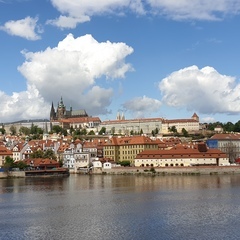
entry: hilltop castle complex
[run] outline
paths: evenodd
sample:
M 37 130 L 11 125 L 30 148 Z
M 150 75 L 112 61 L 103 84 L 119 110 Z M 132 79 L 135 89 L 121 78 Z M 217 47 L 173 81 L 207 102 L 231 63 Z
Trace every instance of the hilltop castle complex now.
M 55 110 L 53 103 L 52 104 L 50 112 L 50 121 L 53 120 L 58 120 L 72 118 L 84 117 L 88 117 L 88 115 L 85 110 L 72 110 L 72 108 L 71 106 L 69 110 L 67 110 L 63 102 L 62 96 L 61 99 L 59 103 L 58 104 L 56 111 Z
M 150 135 L 154 132 L 159 135 L 171 133 L 171 129 L 174 127 L 177 132 L 181 133 L 183 129 L 190 133 L 198 132 L 200 129 L 199 117 L 195 112 L 191 118 L 181 119 L 171 119 L 171 120 L 163 118 L 145 118 L 125 119 L 124 113 L 117 113 L 116 120 L 109 120 L 101 121 L 99 117 L 95 117 L 89 116 L 85 110 L 73 110 L 71 106 L 70 109 L 67 109 L 61 96 L 61 98 L 55 110 L 53 102 L 50 109 L 50 120 L 40 120 L 37 122 L 28 120 L 24 122 L 18 122 L 14 123 L 4 124 L 4 128 L 8 134 L 12 125 L 16 128 L 16 132 L 18 133 L 21 127 L 31 127 L 32 124 L 36 125 L 42 128 L 47 132 L 47 129 L 51 131 L 52 126 L 56 125 L 60 126 L 65 129 L 87 129 L 87 131 L 93 130 L 96 134 L 103 128 L 105 128 L 105 134 L 108 135 L 108 134 L 113 135 L 115 134 L 120 135 L 134 135 L 142 133 Z

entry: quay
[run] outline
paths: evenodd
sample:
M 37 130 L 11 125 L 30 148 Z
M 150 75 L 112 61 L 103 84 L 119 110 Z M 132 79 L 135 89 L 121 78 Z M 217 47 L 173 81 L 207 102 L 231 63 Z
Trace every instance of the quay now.
M 25 176 L 28 177 L 41 177 L 39 176 L 44 177 L 42 176 L 48 177 L 52 177 L 65 176 L 69 176 L 70 174 L 69 175 L 69 170 L 65 168 L 58 168 L 56 169 L 51 169 L 37 170 L 33 170 L 25 171 Z

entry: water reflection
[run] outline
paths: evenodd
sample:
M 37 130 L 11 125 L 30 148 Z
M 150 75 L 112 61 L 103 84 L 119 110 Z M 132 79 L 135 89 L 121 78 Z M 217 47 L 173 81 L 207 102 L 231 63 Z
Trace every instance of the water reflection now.
M 145 176 L 124 176 L 120 175 L 110 176 L 96 175 L 92 176 L 84 175 L 73 175 L 68 178 L 42 178 L 0 179 L 0 239 L 168 239 L 238 239 L 240 235 L 235 227 L 239 217 L 240 175 L 204 176 L 159 176 L 155 177 Z

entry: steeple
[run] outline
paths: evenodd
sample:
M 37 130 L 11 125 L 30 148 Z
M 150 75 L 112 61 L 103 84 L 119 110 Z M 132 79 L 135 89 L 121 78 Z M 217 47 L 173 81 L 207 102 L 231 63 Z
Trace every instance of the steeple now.
M 50 112 L 50 118 L 51 120 L 55 118 L 56 113 L 54 108 L 53 101 L 52 104 Z

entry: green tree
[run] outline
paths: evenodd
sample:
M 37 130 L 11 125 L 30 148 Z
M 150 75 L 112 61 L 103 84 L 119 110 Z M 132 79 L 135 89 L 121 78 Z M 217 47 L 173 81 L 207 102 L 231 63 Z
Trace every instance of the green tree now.
M 16 127 L 13 125 L 11 125 L 10 129 L 9 129 L 12 135 L 15 135 L 16 133 Z
M 57 158 L 57 157 L 53 150 L 52 149 L 48 149 L 45 151 L 40 150 L 34 151 L 34 152 L 30 154 L 30 158 L 47 158 L 56 160 Z
M 88 135 L 95 135 L 95 133 L 92 129 L 91 131 L 89 131 Z
M 5 159 L 3 167 L 4 168 L 4 172 L 8 174 L 12 167 L 13 169 L 14 166 L 14 162 L 13 158 L 12 158 L 9 156 L 8 155 Z
M 27 164 L 23 161 L 19 161 L 16 163 L 16 167 L 22 170 L 27 167 Z
M 182 128 L 182 133 L 184 137 L 188 137 L 189 136 L 188 131 L 184 128 Z
M 87 130 L 85 128 L 80 131 L 80 135 L 87 135 Z
M 57 133 L 57 134 L 62 132 L 62 127 L 58 126 L 60 125 L 55 125 L 52 127 L 52 131 L 55 133 Z
M 34 151 L 34 152 L 30 154 L 30 158 L 43 158 L 44 152 L 41 150 L 38 150 Z
M 0 128 L 0 133 L 5 134 L 5 132 L 6 132 L 4 128 L 2 128 L 4 127 Z
M 234 130 L 234 124 L 231 122 L 227 122 L 227 123 L 223 125 L 223 128 L 225 132 L 233 132 Z
M 120 165 L 125 167 L 126 166 L 130 166 L 131 162 L 130 164 L 130 161 L 119 161 L 118 164 L 120 164 Z
M 177 133 L 177 129 L 176 126 L 171 126 L 173 127 L 169 127 L 169 131 L 173 133 Z
M 22 126 L 22 128 L 21 126 L 19 130 L 20 134 L 29 135 L 30 133 L 30 129 L 27 127 Z
M 104 135 L 106 132 L 106 128 L 104 127 L 103 126 L 99 132 L 99 135 Z
M 53 150 L 51 149 L 47 149 L 47 150 L 43 152 L 43 158 L 47 158 L 56 160 L 57 158 Z
M 234 128 L 234 132 L 240 132 L 240 119 L 239 121 L 235 123 Z

